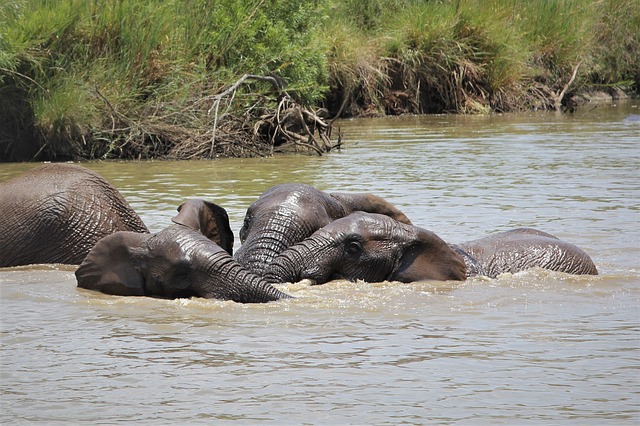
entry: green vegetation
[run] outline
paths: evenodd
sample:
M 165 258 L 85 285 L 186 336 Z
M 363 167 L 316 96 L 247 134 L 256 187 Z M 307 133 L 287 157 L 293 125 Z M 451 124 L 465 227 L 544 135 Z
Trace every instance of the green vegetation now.
M 279 113 L 304 110 L 306 115 L 312 108 L 325 107 L 332 116 L 443 112 L 478 113 L 536 108 L 556 108 L 571 101 L 571 95 L 590 88 L 621 88 L 637 90 L 640 79 L 640 0 L 286 0 L 56 0 L 0 0 L 0 160 L 86 158 L 211 157 L 229 155 L 265 155 L 277 145 L 276 131 L 285 126 Z M 272 76 L 270 80 L 250 79 L 224 97 L 216 97 L 245 75 Z M 286 82 L 286 92 L 272 82 Z
M 371 106 L 375 106 L 373 113 L 424 113 L 443 112 L 478 113 L 536 108 L 554 108 L 566 86 L 571 93 L 598 85 L 631 88 L 640 81 L 640 0 L 461 0 L 439 1 L 381 0 L 345 0 L 339 3 L 329 32 L 335 36 L 328 43 L 329 60 L 332 94 L 342 91 L 346 111 L 354 114 L 369 113 Z M 576 79 L 567 86 L 576 70 Z M 355 98 L 352 93 L 360 94 L 362 99 Z

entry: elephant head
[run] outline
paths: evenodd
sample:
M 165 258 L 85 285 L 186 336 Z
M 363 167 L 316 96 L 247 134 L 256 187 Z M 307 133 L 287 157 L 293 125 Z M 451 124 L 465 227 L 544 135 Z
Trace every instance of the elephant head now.
M 402 212 L 385 200 L 372 194 L 358 193 L 351 194 L 341 193 L 327 193 L 305 184 L 297 183 L 290 183 L 275 186 L 264 192 L 248 209 L 240 235 L 242 245 L 236 254 L 236 259 L 250 270 L 260 275 L 276 256 L 292 245 L 298 243 L 329 223 L 356 211 L 362 211 L 387 215 L 395 220 L 408 224 L 412 223 Z
M 332 222 L 301 242 L 290 247 L 274 259 L 266 271 L 265 278 L 270 282 L 295 282 L 308 278 L 315 284 L 321 284 L 333 279 L 364 280 L 369 282 L 392 281 L 409 282 L 421 280 L 464 280 L 466 269 L 463 258 L 436 234 L 418 227 L 401 223 L 385 215 L 357 212 Z
M 545 232 L 529 228 L 518 228 L 457 245 L 456 248 L 463 250 L 467 256 L 473 259 L 475 263 L 479 265 L 479 274 L 495 277 L 503 273 L 513 273 L 536 267 L 570 274 L 597 275 L 597 268 L 587 253 L 580 248 Z
M 178 215 L 173 218 L 174 224 L 155 234 L 141 234 L 130 232 L 117 232 L 100 240 L 89 253 L 75 273 L 79 287 L 116 295 L 131 296 L 147 296 L 167 298 L 202 297 L 243 302 L 266 302 L 290 297 L 272 286 L 260 277 L 248 272 L 232 258 L 228 251 L 220 247 L 219 243 L 224 245 L 229 243 L 228 226 L 218 227 L 218 223 L 224 223 L 226 212 L 219 206 L 199 200 L 190 200 L 181 207 Z M 210 240 L 211 235 L 221 239 L 217 242 Z

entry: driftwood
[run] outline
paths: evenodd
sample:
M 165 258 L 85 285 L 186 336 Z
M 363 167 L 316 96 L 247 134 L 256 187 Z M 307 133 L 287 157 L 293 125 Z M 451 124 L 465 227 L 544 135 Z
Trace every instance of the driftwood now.
M 230 87 L 214 97 L 212 106 L 208 111 L 208 115 L 214 112 L 213 125 L 211 132 L 210 151 L 209 156 L 213 157 L 216 145 L 216 137 L 218 128 L 220 103 L 228 97 L 227 111 L 230 106 L 239 87 L 248 80 L 256 80 L 270 83 L 276 94 L 278 101 L 277 109 L 264 109 L 264 113 L 260 115 L 253 126 L 253 138 L 266 144 L 270 150 L 270 155 L 275 152 L 304 151 L 311 152 L 321 155 L 341 146 L 340 136 L 336 144 L 331 143 L 331 125 L 319 116 L 319 112 L 310 111 L 293 98 L 284 88 L 284 81 L 274 76 L 262 76 L 245 74 Z
M 554 96 L 554 107 L 556 111 L 561 111 L 562 105 L 562 101 L 564 98 L 567 91 L 577 76 L 578 70 L 582 62 L 583 61 L 579 61 L 574 68 L 571 76 L 568 82 L 558 94 Z
M 137 120 L 123 114 L 96 88 L 94 93 L 106 104 L 105 128 L 93 135 L 94 144 L 85 144 L 77 149 L 86 158 L 149 158 L 194 159 L 226 157 L 246 157 L 269 156 L 275 153 L 305 153 L 321 155 L 342 146 L 339 131 L 337 143 L 331 141 L 331 123 L 326 122 L 326 113 L 322 110 L 313 111 L 303 105 L 284 89 L 284 81 L 278 77 L 245 74 L 232 85 L 216 94 L 192 99 L 185 104 L 177 105 L 158 103 L 139 113 L 145 120 Z M 253 93 L 239 92 L 240 87 L 253 81 L 265 82 L 271 85 L 272 93 Z M 243 100 L 254 99 L 253 104 L 243 108 L 232 108 L 234 100 L 242 96 Z

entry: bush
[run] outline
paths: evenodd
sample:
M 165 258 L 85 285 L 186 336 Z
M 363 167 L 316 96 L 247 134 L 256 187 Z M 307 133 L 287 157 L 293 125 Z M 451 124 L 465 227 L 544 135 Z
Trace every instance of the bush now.
M 172 137 L 199 134 L 208 120 L 206 99 L 245 73 L 275 75 L 289 83 L 288 89 L 302 102 L 317 103 L 326 89 L 327 69 L 322 47 L 314 41 L 314 32 L 324 16 L 322 7 L 300 0 L 283 2 L 266 0 L 189 1 L 125 0 L 114 2 L 86 2 L 82 0 L 63 0 L 56 2 L 30 0 L 4 4 L 0 10 L 0 85 L 0 93 L 13 99 L 0 103 L 0 115 L 12 117 L 11 122 L 30 122 L 31 137 L 20 136 L 15 128 L 0 134 L 0 159 L 14 157 L 16 153 L 40 154 L 47 158 L 59 157 L 130 155 L 140 157 L 165 155 L 176 141 Z M 242 110 L 255 102 L 255 97 L 237 96 L 232 107 Z M 250 86 L 250 92 L 268 94 L 272 88 L 268 85 Z M 19 110 L 11 110 L 12 105 L 20 105 Z
M 333 27 L 339 21 L 345 29 L 339 39 L 326 38 L 330 52 L 346 52 L 345 41 L 353 40 L 360 47 L 341 63 L 332 65 L 332 93 L 343 91 L 340 103 L 348 105 L 358 102 L 357 96 L 363 92 L 372 95 L 370 103 L 379 113 L 470 112 L 506 111 L 534 108 L 554 108 L 567 89 L 583 88 L 598 85 L 637 87 L 640 71 L 640 10 L 637 0 L 449 0 L 376 0 L 372 2 L 361 0 L 334 1 Z M 363 64 L 362 52 L 377 51 L 375 59 Z M 374 69 L 375 79 L 363 78 L 361 70 Z M 577 78 L 567 87 L 575 70 Z M 348 111 L 368 110 L 351 106 Z M 370 90 L 372 79 L 377 90 Z M 333 111 L 339 109 L 334 98 Z M 335 80 L 334 70 L 342 77 Z M 340 54 L 329 59 L 340 60 Z

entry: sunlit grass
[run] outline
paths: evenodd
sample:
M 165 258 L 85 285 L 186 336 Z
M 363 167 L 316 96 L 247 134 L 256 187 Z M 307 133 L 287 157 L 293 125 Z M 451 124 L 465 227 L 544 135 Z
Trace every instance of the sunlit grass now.
M 102 2 L 78 0 L 6 0 L 0 3 L 0 95 L 17 98 L 0 102 L 0 115 L 12 125 L 0 130 L 0 142 L 10 146 L 26 139 L 15 137 L 16 129 L 29 125 L 47 155 L 56 156 L 50 147 L 70 143 L 62 152 L 83 156 L 85 145 L 115 137 L 146 143 L 152 129 L 168 125 L 198 133 L 209 106 L 205 100 L 246 73 L 279 76 L 288 84 L 288 90 L 309 105 L 325 106 L 334 114 L 382 114 L 386 112 L 442 112 L 483 113 L 535 107 L 550 108 L 561 90 L 591 87 L 634 87 L 640 78 L 640 0 L 332 0 L 327 2 L 251 0 L 190 1 L 128 0 Z M 252 83 L 243 91 L 268 95 L 272 88 L 264 83 Z M 234 108 L 250 107 L 252 99 L 240 96 L 234 100 Z M 567 87 L 573 72 L 576 79 Z M 101 151 L 91 148 L 91 156 Z
M 348 25 L 343 39 L 358 40 L 360 35 L 368 37 L 370 43 L 381 44 L 384 48 L 379 54 L 388 59 L 390 76 L 399 75 L 404 91 L 414 100 L 414 112 L 456 111 L 461 112 L 485 112 L 493 110 L 506 110 L 553 105 L 552 98 L 563 90 L 574 70 L 578 73 L 572 87 L 586 87 L 600 80 L 622 85 L 638 80 L 640 13 L 640 3 L 636 0 L 601 1 L 575 0 L 495 0 L 407 1 L 377 0 L 366 6 L 364 0 L 336 2 L 337 19 L 346 22 L 366 22 L 366 29 Z M 349 62 L 337 67 L 343 75 L 349 75 Z M 398 78 L 392 80 L 398 89 Z M 365 16 L 352 16 L 359 13 Z

